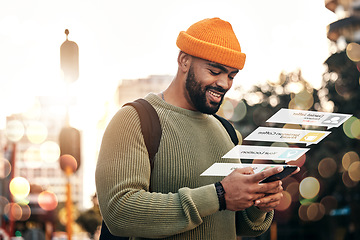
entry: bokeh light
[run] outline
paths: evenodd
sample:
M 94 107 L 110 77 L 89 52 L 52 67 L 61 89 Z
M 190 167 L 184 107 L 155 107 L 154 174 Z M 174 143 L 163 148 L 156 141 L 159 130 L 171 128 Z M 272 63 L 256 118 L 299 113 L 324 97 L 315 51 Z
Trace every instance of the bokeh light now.
M 9 161 L 5 158 L 0 157 L 0 179 L 3 179 L 9 176 L 10 173 L 12 168 L 11 169 L 11 165 Z
M 347 171 L 352 163 L 359 161 L 359 156 L 356 152 L 352 151 L 348 151 L 350 152 L 345 153 L 342 159 L 342 164 L 343 168 Z
M 21 207 L 21 214 L 22 212 L 20 219 L 18 220 L 22 221 L 26 221 L 30 218 L 31 214 L 31 207 L 30 209 L 29 205 L 21 204 L 18 205 Z
M 43 143 L 42 143 L 40 147 L 40 153 L 41 159 L 45 162 L 55 162 L 59 159 L 60 155 L 60 149 L 59 145 L 55 142 L 51 141 L 47 141 Z
M 360 161 L 356 161 L 358 162 L 353 162 L 350 166 L 348 170 L 349 176 L 352 181 L 357 182 L 355 181 L 360 181 Z
M 5 213 L 4 209 L 7 204 L 9 204 L 9 200 L 3 196 L 0 196 L 0 215 L 6 214 Z
M 349 43 L 346 48 L 346 53 L 349 59 L 355 62 L 356 62 L 360 61 L 360 45 L 354 42 L 350 43 Z
M 4 211 L 5 215 L 10 219 L 14 221 L 14 220 L 17 221 L 21 219 L 22 217 L 22 209 L 19 204 L 15 203 L 10 203 L 5 206 Z
M 293 100 L 294 100 L 294 104 L 300 109 L 307 110 L 311 108 L 314 102 L 313 96 L 307 90 L 303 90 L 296 94 Z
M 271 95 L 268 99 L 269 103 L 272 107 L 276 107 L 280 102 L 280 100 L 278 96 L 276 95 Z
M 226 99 L 225 99 L 222 104 L 220 109 L 218 110 L 220 110 L 219 114 L 223 116 L 224 118 L 228 119 L 232 118 L 232 117 L 234 113 L 234 107 L 230 100 Z
M 63 154 L 65 155 L 61 155 L 59 160 L 60 166 L 61 169 L 66 173 L 68 173 L 69 170 L 71 174 L 72 173 L 75 172 L 77 168 L 77 162 L 75 158 L 72 155 L 68 154 Z
M 10 181 L 9 188 L 12 195 L 16 198 L 17 198 L 21 199 L 27 197 L 30 191 L 30 185 L 27 179 L 26 179 L 22 177 L 15 177 Z
M 320 175 L 324 178 L 328 178 L 332 176 L 333 176 L 337 169 L 337 165 L 334 159 L 329 157 L 321 160 L 318 165 L 318 171 Z
M 291 182 L 286 188 L 285 190 L 291 195 L 292 199 L 292 201 L 297 201 L 299 198 L 299 183 L 295 181 L 296 182 Z
M 26 134 L 29 141 L 35 144 L 39 144 L 43 142 L 44 142 L 47 137 L 48 133 L 48 131 L 46 127 L 43 123 L 39 122 L 31 122 L 27 128 L 26 133 Z
M 34 167 L 40 167 L 43 163 L 41 159 L 40 148 L 41 147 L 37 146 L 33 145 L 34 146 L 31 146 L 27 149 L 26 150 L 23 155 L 24 161 L 27 165 Z
M 340 79 L 335 82 L 335 89 L 338 94 L 343 97 L 347 100 L 349 100 L 349 99 L 351 95 L 349 90 L 350 90 L 344 81 L 345 80 Z
M 307 212 L 309 205 L 301 205 L 298 210 L 298 212 L 299 218 L 303 221 L 309 221 L 308 215 Z
M 291 82 L 285 86 L 285 92 L 288 93 L 294 93 L 296 94 L 302 91 L 303 89 L 304 91 L 304 85 L 300 82 Z
M 351 124 L 350 131 L 353 137 L 357 139 L 360 139 L 360 121 L 359 119 L 355 119 L 357 120 L 353 120 L 355 121 Z
M 264 98 L 264 96 L 262 92 L 251 92 L 247 93 L 244 97 L 246 101 L 249 106 L 253 106 L 262 102 Z
M 323 218 L 323 217 L 325 214 L 325 208 L 322 204 L 318 203 L 313 203 L 309 205 L 307 209 L 307 219 L 311 221 L 318 221 Z
M 25 130 L 24 126 L 21 121 L 17 120 L 11 120 L 7 122 L 5 132 L 8 139 L 9 140 L 13 142 L 17 142 L 18 141 L 24 136 Z
M 66 207 L 61 208 L 58 212 L 58 219 L 61 224 L 65 226 L 66 226 L 67 222 L 68 222 L 67 211 Z M 71 214 L 73 219 L 77 219 L 80 213 L 77 209 L 76 207 L 72 206 L 71 209 Z
M 290 206 L 292 202 L 292 198 L 291 194 L 286 191 L 284 191 L 282 192 L 283 196 L 281 199 L 279 204 L 276 208 L 276 210 L 280 211 L 284 211 L 288 209 Z
M 58 204 L 58 200 L 56 196 L 53 192 L 49 191 L 44 191 L 40 193 L 38 197 L 38 203 L 41 208 L 47 211 L 51 211 L 55 209 L 56 208 Z
M 334 110 L 335 105 L 333 101 L 329 100 L 331 101 L 322 101 L 321 103 L 321 107 L 322 111 L 327 112 L 333 112 Z
M 343 126 L 343 130 L 347 137 L 351 138 L 355 138 L 360 139 L 360 120 L 353 116 L 351 116 L 348 120 L 344 122 Z
M 238 121 L 242 120 L 245 116 L 246 116 L 247 112 L 246 104 L 242 100 L 238 102 L 234 109 L 234 113 L 232 117 L 231 116 L 230 120 L 235 122 Z
M 316 178 L 312 177 L 307 177 L 300 182 L 299 189 L 300 193 L 303 198 L 310 199 L 314 198 L 319 193 L 320 189 L 320 184 L 318 180 Z
M 342 175 L 342 180 L 345 186 L 349 188 L 355 187 L 358 183 L 358 181 L 354 181 L 350 178 L 349 173 L 348 171 L 344 171 Z

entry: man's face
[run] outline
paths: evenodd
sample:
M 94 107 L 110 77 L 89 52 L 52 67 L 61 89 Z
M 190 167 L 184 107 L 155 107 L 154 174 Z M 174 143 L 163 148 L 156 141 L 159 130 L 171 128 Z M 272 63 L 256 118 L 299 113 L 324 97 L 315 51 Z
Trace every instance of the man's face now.
M 198 58 L 194 58 L 194 61 L 192 62 L 188 72 L 186 83 L 187 97 L 191 104 L 196 110 L 206 114 L 213 114 L 217 112 L 224 98 L 225 93 L 231 88 L 233 79 L 239 70 L 219 64 Z

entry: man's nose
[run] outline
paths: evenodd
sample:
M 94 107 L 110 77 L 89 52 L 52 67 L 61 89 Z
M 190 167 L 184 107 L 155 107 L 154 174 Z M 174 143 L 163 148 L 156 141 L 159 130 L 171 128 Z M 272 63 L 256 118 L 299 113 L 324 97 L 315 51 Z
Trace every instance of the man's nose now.
M 224 89 L 225 90 L 229 90 L 231 88 L 232 84 L 232 79 L 231 79 L 226 75 L 228 74 L 222 74 L 218 76 L 218 80 L 216 81 L 216 85 Z

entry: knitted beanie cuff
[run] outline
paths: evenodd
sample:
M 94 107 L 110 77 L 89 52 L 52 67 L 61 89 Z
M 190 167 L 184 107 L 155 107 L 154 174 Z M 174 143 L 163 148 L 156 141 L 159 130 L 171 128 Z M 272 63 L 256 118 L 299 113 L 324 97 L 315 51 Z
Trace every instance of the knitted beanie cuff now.
M 182 51 L 193 56 L 208 60 L 214 62 L 238 69 L 243 69 L 245 62 L 246 56 L 244 53 L 218 45 L 211 43 L 195 38 L 184 31 L 180 31 L 176 44 Z

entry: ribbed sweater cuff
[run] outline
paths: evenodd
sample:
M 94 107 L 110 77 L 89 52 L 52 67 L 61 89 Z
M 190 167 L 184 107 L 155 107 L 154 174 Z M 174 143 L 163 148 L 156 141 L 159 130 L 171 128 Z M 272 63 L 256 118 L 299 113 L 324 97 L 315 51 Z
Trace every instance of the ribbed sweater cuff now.
M 209 185 L 204 186 L 194 189 L 191 190 L 191 196 L 196 206 L 201 217 L 207 216 L 213 214 L 219 210 L 219 202 L 214 183 Z
M 246 210 L 248 217 L 255 225 L 263 223 L 264 219 L 265 220 L 267 212 L 261 210 L 254 206 L 251 207 L 246 209 Z

